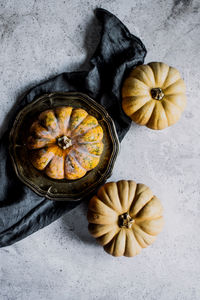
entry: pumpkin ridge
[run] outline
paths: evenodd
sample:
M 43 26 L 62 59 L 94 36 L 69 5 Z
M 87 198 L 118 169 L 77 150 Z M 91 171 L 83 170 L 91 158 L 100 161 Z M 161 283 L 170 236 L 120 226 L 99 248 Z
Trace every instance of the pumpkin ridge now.
M 109 199 L 110 202 L 109 203 L 107 201 L 106 203 L 104 202 L 100 199 L 102 202 L 103 203 L 108 207 L 114 211 L 117 212 L 118 216 L 120 213 L 120 212 L 114 208 L 111 206 L 113 206 L 111 201 L 110 200 L 110 198 L 106 192 L 105 193 Z M 105 195 L 104 196 L 105 198 Z
M 60 132 L 62 128 L 60 128 L 59 122 L 59 118 L 57 109 L 59 108 L 61 109 L 64 108 L 62 109 L 67 108 L 72 108 L 72 109 L 69 116 L 68 117 L 68 121 L 65 129 L 67 134 L 68 131 L 70 122 L 71 116 L 73 109 L 71 106 L 66 106 L 68 107 L 63 106 L 61 107 L 57 107 L 54 111 L 55 117 L 56 117 L 59 129 L 59 133 Z
M 94 208 L 88 210 L 88 212 L 87 216 L 88 222 L 94 224 L 98 226 L 99 225 L 109 225 L 116 226 L 117 224 L 117 215 L 113 213 L 109 215 L 103 215 L 103 214 L 98 212 L 98 208 L 94 207 Z M 95 211 L 96 209 L 96 213 Z
M 106 203 L 102 201 L 104 204 L 114 211 L 119 215 L 120 215 L 120 212 L 114 208 L 111 206 L 113 206 L 111 200 L 110 203 L 106 202 Z M 107 195 L 107 196 L 109 199 L 111 198 Z M 107 193 L 106 192 L 106 194 L 107 194 Z M 105 198 L 105 195 L 104 196 Z
M 103 236 L 109 232 L 113 230 L 113 224 L 109 224 L 105 225 L 104 223 L 104 225 L 100 224 L 89 223 L 88 228 L 89 231 L 93 237 L 98 238 Z M 117 224 L 115 229 L 117 230 Z M 118 230 L 120 230 L 119 227 Z
M 100 224 L 107 225 L 111 225 L 109 224 L 116 225 L 117 223 L 117 216 L 113 214 L 114 215 L 107 216 L 101 215 L 90 210 L 88 210 L 88 216 L 87 214 L 88 220 L 89 222 L 97 225 L 102 225 Z
M 158 103 L 157 101 L 153 111 L 152 112 L 151 117 L 146 125 L 148 128 L 155 129 L 162 129 L 167 127 L 168 125 L 165 125 L 165 126 L 161 128 L 162 127 L 158 126 L 158 124 L 161 119 L 159 118 L 156 119 L 156 127 L 154 123 L 155 117 L 154 115 L 156 115 L 156 111 L 158 108 L 158 106 L 160 106 L 162 101 L 159 101 Z M 164 119 L 167 123 L 168 124 L 168 121 L 164 110 L 165 119 Z M 153 121 L 153 127 L 151 124 Z
M 140 73 L 142 73 L 145 78 L 146 81 L 150 83 L 146 86 L 151 85 L 155 85 L 155 79 L 153 75 L 154 81 L 153 83 L 151 79 L 148 75 L 149 72 L 148 67 L 150 70 L 150 72 L 154 73 L 153 72 L 150 66 L 148 64 L 146 65 L 140 65 L 139 68 L 138 72 L 134 71 L 137 69 L 135 69 L 130 73 L 130 77 L 137 78 L 138 74 L 140 77 Z M 140 67 L 144 66 L 145 68 L 145 69 Z
M 53 156 L 54 157 L 52 157 L 43 170 L 47 170 L 45 169 L 48 168 L 51 162 L 55 156 L 55 152 Z M 54 144 L 50 145 L 54 147 L 55 145 Z M 47 148 L 49 148 L 48 146 Z
M 137 184 L 135 193 L 135 197 L 134 197 L 133 201 L 136 202 L 140 195 L 149 189 L 145 184 L 145 189 L 139 192 L 138 191 L 140 188 L 139 184 Z
M 138 74 L 137 73 L 135 77 L 133 76 L 130 77 L 135 79 L 133 80 L 139 81 L 137 82 L 141 82 L 138 84 L 142 84 L 140 85 L 144 86 L 145 89 L 149 90 L 149 88 L 147 84 L 142 81 L 142 80 L 137 77 Z
M 164 87 L 169 75 L 170 71 L 170 67 L 169 66 L 168 71 L 166 77 L 163 83 L 161 88 L 164 90 L 164 88 L 162 87 Z
M 167 74 L 168 74 L 169 70 L 170 67 L 166 64 L 161 62 L 154 63 L 156 62 L 150 62 L 149 64 L 153 70 L 155 77 L 155 82 L 156 86 L 161 88 L 162 87 L 164 82 L 165 82 Z
M 125 97 L 123 103 L 122 101 L 122 106 L 127 115 L 130 116 L 134 114 L 136 112 L 146 104 L 150 101 L 152 101 L 152 99 L 149 94 L 149 99 L 150 100 L 146 100 L 146 102 L 141 104 L 142 105 L 139 105 L 137 109 L 132 113 L 129 113 L 130 108 L 134 105 L 131 104 L 135 101 L 141 102 L 139 101 L 141 101 L 142 97 L 143 99 L 148 97 L 147 95 L 142 95 L 140 96 L 131 96 Z M 132 98 L 134 97 L 140 98 L 139 97 L 141 98 L 141 99 L 133 100 L 134 99 L 130 99 L 128 98 Z M 130 102 L 129 104 L 127 103 Z
M 79 162 L 76 158 L 74 153 L 73 149 L 66 155 L 65 160 L 69 154 L 76 162 L 79 167 L 85 171 L 87 171 Z
M 155 86 L 155 82 L 155 78 L 154 73 L 152 69 L 149 65 L 150 64 L 145 65 L 148 67 L 146 68 L 150 70 L 146 70 L 145 72 L 147 76 L 148 77 L 150 82 L 151 82 L 152 86 Z M 148 76 L 149 72 L 151 72 L 153 76 L 153 79 L 154 81 L 152 82 L 151 78 Z
M 169 94 L 165 96 L 165 99 L 171 103 L 172 103 L 177 106 L 180 110 L 182 113 L 184 110 L 186 105 L 187 99 L 186 100 L 186 96 L 187 95 L 178 93 L 174 96 L 175 95 L 171 95 Z
M 131 202 L 130 210 L 129 208 L 130 215 L 132 218 L 136 218 L 135 217 L 143 208 L 146 204 L 152 200 L 153 196 L 151 197 L 150 198 L 146 203 L 144 203 L 142 207 L 133 215 L 131 212 L 132 211 L 134 210 L 135 205 L 143 193 L 145 193 L 149 190 L 150 190 L 145 184 L 145 189 L 138 193 L 138 189 L 140 189 L 140 187 L 138 183 L 136 189 L 135 194 L 135 196 L 132 203 Z
M 168 124 L 172 125 L 172 124 L 176 123 L 179 118 L 180 118 L 181 114 L 181 109 L 169 101 L 163 101 L 163 103 L 162 104 L 165 110 L 165 113 L 168 119 Z M 175 112 L 175 118 L 174 116 L 171 112 Z
M 153 208 L 154 210 L 152 215 L 146 216 L 146 215 L 142 217 L 141 215 L 140 217 L 140 213 L 141 213 L 143 209 L 143 213 L 144 215 L 145 206 L 149 205 L 152 200 L 156 198 L 156 200 L 158 200 L 157 197 L 153 196 L 153 197 L 139 212 L 135 217 L 134 220 L 135 220 L 134 224 L 141 224 L 142 222 L 154 220 L 159 219 L 161 216 L 162 218 L 163 212 L 163 208 L 164 207 L 160 206 L 159 211 L 155 212 L 155 207 Z M 158 206 L 158 204 L 155 205 Z
M 134 230 L 135 227 L 136 228 L 140 229 L 138 230 L 140 231 L 145 235 L 151 239 L 155 239 L 156 237 L 144 231 L 139 225 L 135 224 L 134 227 L 133 229 L 132 227 L 132 230 L 134 235 L 137 241 L 141 248 L 145 248 L 149 245 L 151 245 L 151 243 L 148 243 L 145 239 L 144 241 L 144 237 L 142 235 L 141 237 L 145 245 L 145 247 L 142 245 L 141 244 L 140 239 L 139 241 L 138 234 L 139 234 L 137 231 L 137 234 Z
M 87 115 L 81 120 L 80 121 L 77 125 L 76 123 L 76 126 L 72 129 L 74 130 L 71 130 L 70 125 L 71 125 L 69 121 L 68 131 L 69 129 L 71 134 L 83 121 L 87 118 L 88 114 L 86 111 Z M 77 109 L 78 108 L 74 108 L 72 111 L 72 112 Z M 71 112 L 70 120 L 71 120 L 72 114 Z
M 63 162 L 64 174 L 64 178 L 67 178 L 66 170 L 65 166 L 67 157 L 70 155 L 71 155 L 71 154 L 73 150 L 73 148 L 68 151 L 64 150 L 66 151 L 63 151 Z
M 104 214 L 100 212 L 97 212 L 94 208 L 90 208 L 89 212 L 90 210 L 90 213 L 100 216 L 104 217 L 108 217 L 109 215 L 108 214 Z M 101 223 L 93 223 L 91 220 L 90 222 L 91 224 L 102 225 Z M 112 224 L 113 226 L 113 223 L 106 223 L 103 225 L 108 225 Z
M 53 109 L 50 109 L 49 112 L 52 112 L 55 118 L 56 123 L 56 127 L 57 128 L 53 130 L 50 128 L 49 128 L 46 126 L 45 125 L 43 122 L 44 122 L 44 119 L 40 119 L 40 117 L 43 112 L 39 115 L 38 120 L 39 123 L 45 130 L 50 131 L 54 138 L 56 138 L 54 137 L 58 135 L 57 134 L 56 129 L 57 129 L 58 131 L 59 127 L 58 124 L 57 119 L 56 117 Z
M 33 135 L 30 136 L 36 141 L 41 141 L 39 140 L 43 141 L 42 140 L 45 142 L 47 143 L 45 145 L 51 144 L 55 144 L 55 138 L 50 139 L 48 138 L 47 138 L 34 137 L 34 135 Z M 41 146 L 44 147 L 46 146 Z
M 125 247 L 123 255 L 124 255 L 124 257 L 127 250 L 128 246 L 128 242 L 127 231 L 126 234 L 126 238 L 125 243 Z
M 90 142 L 94 142 L 92 141 L 98 142 L 102 141 L 103 137 L 103 131 L 102 127 L 98 124 L 95 128 L 91 128 L 85 133 L 81 136 L 80 135 L 77 139 L 79 143 L 82 139 L 84 141 L 86 140 Z
M 128 199 L 127 203 L 128 205 L 127 210 L 129 211 L 130 208 L 135 198 L 136 194 L 137 185 L 136 182 L 135 182 L 131 180 L 128 181 L 129 188 L 128 195 Z M 133 187 L 134 185 L 134 189 Z M 133 195 L 132 193 L 133 191 Z
M 179 106 L 168 99 L 166 98 L 168 97 L 164 97 L 163 102 L 170 102 L 168 103 L 172 104 L 177 108 L 182 111 L 182 110 Z M 168 96 L 168 95 L 167 94 L 167 96 Z
M 125 99 L 128 103 L 129 100 L 129 102 L 133 102 L 137 100 L 141 100 L 142 99 L 138 99 L 139 98 L 150 97 L 148 99 L 150 100 L 147 100 L 147 102 L 153 99 L 151 97 L 150 95 L 148 96 L 144 94 L 145 95 L 135 96 L 128 96 L 124 97 L 124 101 Z M 131 99 L 133 98 L 137 98 L 137 99 Z M 143 105 L 146 104 L 145 102 Z
M 118 215 L 116 211 L 117 210 L 115 210 L 110 207 L 100 199 L 97 196 L 94 200 L 94 198 L 91 199 L 91 204 L 92 202 L 96 202 L 99 206 L 101 206 L 102 209 L 105 209 L 106 213 L 102 213 L 102 211 L 96 211 L 92 205 L 92 203 L 90 206 L 90 211 L 95 212 L 93 213 L 98 214 L 104 216 L 115 215 L 117 217 Z M 118 218 L 115 219 L 118 220 Z
M 56 145 L 55 140 L 54 142 L 46 143 L 47 144 L 43 147 L 42 148 L 54 146 Z
M 134 216 L 134 219 L 136 219 L 138 214 L 142 211 L 140 210 L 142 210 L 146 207 L 145 206 L 149 204 L 149 201 L 150 203 L 155 196 L 153 195 L 140 209 Z M 140 196 L 143 192 L 139 194 Z M 138 196 L 137 201 L 139 198 Z
M 50 139 L 38 138 L 36 138 L 32 135 L 28 137 L 27 143 L 27 147 L 31 150 L 35 150 L 44 148 L 49 145 L 54 145 L 54 141 L 53 143 Z M 35 147 L 35 146 L 31 144 L 31 141 L 30 143 L 31 137 L 34 141 L 34 144 L 38 142 L 38 141 L 42 141 L 43 139 L 44 143 L 45 144 Z
M 132 81 L 134 80 L 129 80 L 133 78 L 127 78 L 124 83 L 124 86 L 122 88 L 122 97 L 125 98 L 123 97 L 136 96 L 147 96 L 149 93 L 150 88 L 147 87 L 148 86 L 144 84 L 146 87 L 145 88 L 141 89 L 141 87 L 133 88 L 133 83 L 131 82 L 131 83 L 128 81 Z M 134 78 L 135 82 L 136 80 L 136 78 Z M 143 92 L 145 94 L 140 94 Z
M 93 116 L 88 114 L 81 122 L 77 127 L 72 130 L 71 135 L 74 136 L 78 135 L 85 132 L 90 129 L 95 127 L 95 126 L 99 125 L 98 120 Z
M 176 83 L 180 84 L 179 83 L 184 81 L 182 80 L 184 79 L 180 78 L 176 80 L 172 83 L 164 88 L 163 91 L 164 91 L 171 87 L 172 86 L 178 84 Z M 176 94 L 177 94 L 177 93 L 176 92 Z
M 65 172 L 65 178 L 68 179 L 72 180 L 80 178 L 79 174 L 77 177 L 77 172 L 81 170 L 83 171 L 81 172 L 83 172 L 81 177 L 82 177 L 86 174 L 86 170 L 81 166 L 79 165 L 77 161 L 71 154 L 72 153 L 68 153 L 68 154 L 65 159 L 65 164 L 64 166 L 65 170 L 64 174 Z M 67 169 L 70 169 L 71 168 L 70 172 L 69 170 L 67 172 Z M 75 173 L 72 172 L 73 169 Z M 78 169 L 77 171 L 77 167 L 78 165 Z
M 49 134 L 47 129 L 42 125 L 41 125 L 39 121 L 38 120 L 34 122 L 33 123 L 30 128 L 30 133 L 34 138 L 47 139 L 55 139 L 55 137 L 54 137 L 50 134 Z M 46 132 L 45 134 L 40 133 L 43 131 L 47 131 Z M 38 129 L 39 128 L 35 128 L 38 124 L 40 128 Z M 50 137 L 44 137 L 45 135 L 48 136 Z M 40 132 L 37 131 L 40 129 Z
M 148 234 L 149 236 L 153 236 L 151 234 L 147 233 L 143 228 L 141 228 L 141 226 L 138 223 L 135 223 L 135 226 L 140 228 L 139 229 L 145 233 L 145 234 Z M 132 229 L 134 236 L 136 235 L 134 234 L 134 227 Z M 139 241 L 137 240 L 139 244 Z M 136 239 L 137 239 L 137 238 Z
M 46 167 L 50 162 L 54 156 L 54 150 L 55 146 L 53 143 L 52 145 L 38 149 L 35 149 L 31 150 L 33 154 L 32 158 L 31 156 L 31 161 L 34 166 L 38 169 L 41 170 L 45 170 Z M 45 156 L 50 155 L 51 152 L 51 157 L 47 164 L 42 168 L 41 169 L 41 164 L 42 162 L 40 160 L 44 159 Z M 37 165 L 37 168 L 35 162 L 36 161 L 40 161 L 40 166 Z M 34 155 L 36 155 L 36 156 L 35 158 Z M 37 155 L 38 155 L 39 155 L 38 158 Z
M 124 212 L 125 214 L 126 210 L 125 212 L 123 208 L 124 204 L 123 202 L 122 204 L 122 199 L 120 199 L 124 197 L 120 197 L 120 194 L 122 194 L 123 189 L 127 188 L 127 198 L 129 197 L 129 193 L 130 189 L 129 182 L 128 182 L 124 180 L 119 180 L 121 181 L 118 181 L 116 185 L 117 189 L 118 201 L 120 205 L 120 215 Z M 126 187 L 123 186 L 126 185 Z M 127 209 L 128 211 L 128 208 Z
M 67 154 L 63 153 L 63 166 L 64 178 L 66 178 L 65 165 L 65 161 Z
M 113 254 L 117 252 L 115 252 L 116 250 L 116 245 L 117 247 L 116 243 L 117 245 L 116 241 L 117 243 L 117 237 L 119 234 L 121 230 L 115 235 L 114 236 L 112 240 L 111 238 L 111 240 L 106 246 L 110 244 L 111 244 L 111 250 L 110 248 L 111 252 L 110 250 L 111 255 L 115 256 L 117 256 Z
M 176 95 L 184 95 L 184 93 L 180 92 L 176 92 Z M 170 97 L 174 95 L 175 94 L 166 94 L 165 97 L 171 96 Z
M 99 162 L 100 158 L 100 156 L 92 156 L 90 153 L 86 152 L 81 152 L 76 150 L 78 149 L 73 149 L 74 157 L 81 165 L 81 166 L 88 171 L 96 167 Z
M 146 76 L 148 77 L 150 82 L 151 82 L 152 86 L 155 86 L 155 79 L 154 72 L 149 64 L 145 64 L 147 65 L 143 65 L 145 66 L 145 71 L 143 68 L 142 71 L 145 72 Z M 153 82 L 152 83 L 152 79 L 149 77 L 149 73 L 151 73 L 153 78 Z
M 92 142 L 88 141 L 79 141 L 76 143 L 82 145 L 87 144 L 93 144 L 102 142 L 102 140 L 99 141 L 99 140 L 95 141 L 90 141 Z
M 121 202 L 120 201 L 119 197 L 118 188 L 115 183 L 111 182 L 110 182 L 106 184 L 105 185 L 101 190 L 102 192 L 101 196 L 103 196 L 105 198 L 106 195 L 106 204 L 102 199 L 100 200 L 113 210 L 117 212 L 119 216 L 121 214 L 122 210 Z M 116 186 L 117 192 L 117 204 L 119 205 L 117 205 L 111 201 L 111 198 L 109 194 L 108 193 L 107 188 L 109 191 L 109 188 L 111 184 L 114 184 L 115 188 Z M 103 193 L 104 190 L 104 195 Z
M 140 86 L 141 84 L 140 89 L 141 87 L 142 86 L 145 91 L 149 91 L 149 86 L 136 77 L 129 77 L 134 79 L 131 81 L 134 81 L 138 83 Z M 126 84 L 126 83 L 125 81 L 125 85 L 130 86 L 130 84 Z
M 148 65 L 151 69 L 153 74 L 154 80 L 155 86 L 156 84 L 156 79 L 153 67 L 152 66 L 150 62 Z
M 143 184 L 139 183 L 137 185 L 136 191 L 136 195 L 139 195 L 144 192 L 150 189 L 149 188 L 149 187 Z M 139 190 L 142 184 L 142 187 L 144 187 L 144 190 L 141 190 L 141 192 L 138 192 L 138 188 Z
M 126 251 L 125 252 L 124 256 L 125 256 L 129 257 L 134 256 L 140 253 L 142 248 L 138 242 L 133 231 L 129 229 L 129 230 L 126 231 L 127 243 Z
M 120 256 L 124 255 L 126 247 L 126 230 L 123 229 L 123 228 L 115 235 L 116 237 L 115 244 L 113 254 L 114 252 L 114 255 Z M 122 240 L 123 241 L 123 245 L 122 242 Z M 120 248 L 119 247 L 120 244 Z M 123 240 L 122 239 L 123 237 Z M 120 250 L 120 253 L 119 251 Z
M 134 237 L 136 242 L 138 245 L 138 246 L 142 248 L 135 234 L 134 230 L 134 226 L 130 229 Z
M 183 85 L 181 89 L 181 93 L 180 91 L 174 91 L 174 94 L 179 94 L 177 93 L 184 94 L 185 94 L 185 88 L 186 90 L 185 84 L 182 78 L 179 78 L 179 79 L 175 81 L 175 82 L 171 84 L 167 87 L 164 89 L 163 90 L 164 94 L 169 95 L 168 92 L 168 90 L 172 88 L 179 87 L 180 83 L 181 84 Z
M 151 116 L 156 104 L 154 100 L 150 100 L 152 101 L 149 101 L 143 105 L 140 109 L 133 113 L 131 116 L 135 121 L 137 123 L 139 123 L 143 125 L 146 125 L 149 121 L 151 117 Z M 143 115 L 141 115 L 139 116 L 139 120 L 137 120 L 134 118 L 138 115 L 135 114 L 140 114 L 140 110 L 144 109 L 145 106 L 149 105 L 149 102 L 152 102 L 152 104 L 145 113 L 145 111 L 144 110 Z M 145 122 L 143 121 L 142 123 L 143 118 L 144 120 L 146 118 Z M 147 111 L 149 114 L 149 116 L 147 116 Z M 151 112 L 150 110 L 151 108 Z
M 46 175 L 52 178 L 56 179 L 64 179 L 64 170 L 62 166 L 64 160 L 63 155 L 61 156 L 58 154 L 54 154 L 54 157 L 53 155 L 52 159 L 46 167 L 45 169 Z M 51 177 L 50 175 L 51 173 Z
M 168 127 L 170 123 L 169 120 L 168 115 L 167 115 L 164 107 L 162 102 L 163 101 L 159 102 L 163 110 L 167 120 L 168 125 Z M 157 127 L 158 127 L 158 126 L 157 125 Z
M 161 215 L 156 217 L 151 216 L 153 217 L 146 217 L 145 219 L 143 218 L 144 219 L 135 218 L 134 221 L 135 219 L 135 224 L 139 226 L 139 224 L 140 224 L 146 221 L 150 221 L 159 219 L 163 216 Z
M 163 227 L 163 216 L 159 216 L 161 217 L 153 218 L 155 219 L 145 220 L 141 221 L 138 225 L 138 223 L 136 224 L 146 233 L 153 236 L 157 236 L 161 231 Z M 161 225 L 159 224 L 156 225 L 157 230 L 155 233 L 155 230 L 153 230 L 152 229 L 150 234 L 150 230 L 146 229 L 146 230 L 144 229 L 145 225 L 144 227 L 145 223 L 153 222 L 161 220 L 159 221 L 161 221 Z M 153 232 L 152 234 L 152 230 Z M 158 226 L 159 225 L 161 226 Z
M 80 153 L 88 154 L 90 156 L 99 158 L 100 155 L 96 155 L 91 153 L 90 152 L 83 149 L 79 149 L 82 147 L 77 147 L 75 150 Z
M 77 143 L 77 147 L 81 148 L 89 154 L 93 154 L 99 157 L 99 155 L 100 157 L 102 153 L 104 148 L 104 145 L 102 141 L 94 143 L 93 142 L 91 146 L 91 143 L 85 143 L 87 144 L 81 143 Z M 94 146 L 94 149 L 92 145 L 95 145 L 96 143 L 96 149 Z M 99 154 L 94 154 L 93 152 L 97 153 Z M 89 149 L 88 147 L 89 145 Z
M 112 228 L 114 229 L 109 229 L 107 232 L 100 236 L 96 238 L 99 243 L 103 246 L 107 245 L 108 244 L 118 235 L 120 230 L 116 231 L 116 228 Z M 106 242 L 105 240 L 106 238 Z
M 77 138 L 78 138 L 85 135 L 88 131 L 97 127 L 101 125 L 98 124 L 100 123 L 96 124 L 93 126 L 92 126 L 83 132 L 82 133 L 78 133 L 74 135 L 73 132 L 75 129 L 78 129 L 76 128 L 72 131 L 71 136 Z
M 53 155 L 48 162 L 44 168 L 40 170 L 45 170 L 48 165 L 49 165 L 52 160 L 54 156 L 55 155 Z
M 174 83 L 181 78 L 181 76 L 180 72 L 176 69 L 172 67 L 170 67 L 169 75 L 167 79 L 166 80 L 166 81 L 163 86 L 163 89 L 165 89 L 169 86 Z
M 115 242 L 115 238 L 116 240 L 115 235 L 112 240 L 104 246 L 104 249 L 107 253 L 112 255 L 113 257 L 113 251 L 114 245 L 113 245 Z

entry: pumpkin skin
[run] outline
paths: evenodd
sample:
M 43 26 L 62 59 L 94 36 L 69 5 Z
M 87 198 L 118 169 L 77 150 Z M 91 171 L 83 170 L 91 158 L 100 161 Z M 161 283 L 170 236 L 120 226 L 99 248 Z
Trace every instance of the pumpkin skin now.
M 129 75 L 125 80 L 122 89 L 122 106 L 125 113 L 135 122 L 141 125 L 145 125 L 151 129 L 160 130 L 172 125 L 178 121 L 186 105 L 186 94 L 185 96 L 186 88 L 184 82 L 177 69 L 173 68 L 162 62 L 153 62 L 146 65 L 141 65 L 132 70 Z
M 65 179 L 74 180 L 83 177 L 87 171 L 91 170 L 98 165 L 103 149 L 103 130 L 96 118 L 90 115 L 84 109 L 64 106 L 53 109 L 47 110 L 43 112 L 38 116 L 37 120 L 33 122 L 30 128 L 30 133 L 27 142 L 27 146 L 30 151 L 30 160 L 35 168 L 42 171 L 49 177 L 55 179 Z
M 98 192 L 90 201 L 88 211 L 89 231 L 104 248 L 106 252 L 114 256 L 123 256 L 132 257 L 140 253 L 141 249 L 146 247 L 154 242 L 157 236 L 161 231 L 163 227 L 163 208 L 160 201 L 145 184 L 137 184 L 133 181 L 122 180 L 117 182 L 110 182 L 101 187 Z

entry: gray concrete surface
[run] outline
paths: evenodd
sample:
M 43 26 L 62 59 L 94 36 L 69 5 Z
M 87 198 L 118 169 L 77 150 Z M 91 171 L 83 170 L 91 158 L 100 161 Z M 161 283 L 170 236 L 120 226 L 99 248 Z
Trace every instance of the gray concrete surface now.
M 7 120 L 7 115 L 19 96 L 30 87 L 51 76 L 67 70 L 75 70 L 87 66 L 88 58 L 93 52 L 98 42 L 99 26 L 93 16 L 93 10 L 96 6 L 105 8 L 116 14 L 132 32 L 142 39 L 148 50 L 146 61 L 163 61 L 178 68 L 186 81 L 188 102 L 187 107 L 180 121 L 172 127 L 159 133 L 133 124 L 121 146 L 121 151 L 116 163 L 111 180 L 130 179 L 147 184 L 162 201 L 165 211 L 165 228 L 153 245 L 146 249 L 138 256 L 132 259 L 124 258 L 114 258 L 105 253 L 87 231 L 86 205 L 82 205 L 49 226 L 12 246 L 0 249 L 0 300 L 32 300 L 99 299 L 176 300 L 193 300 L 200 299 L 200 180 L 199 172 L 200 162 L 200 37 L 200 5 L 198 0 L 150 1 L 146 0 L 109 0 L 90 1 L 76 0 L 70 1 L 48 0 L 0 0 L 0 71 L 1 75 L 0 86 L 0 123 L 2 132 Z

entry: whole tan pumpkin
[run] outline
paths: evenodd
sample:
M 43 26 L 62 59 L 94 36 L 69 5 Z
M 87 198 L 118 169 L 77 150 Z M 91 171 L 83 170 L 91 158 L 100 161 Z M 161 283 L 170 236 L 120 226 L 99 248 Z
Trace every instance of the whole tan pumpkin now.
M 172 125 L 178 121 L 186 105 L 186 97 L 185 92 L 186 90 L 184 82 L 177 69 L 173 68 L 162 62 L 153 62 L 146 65 L 141 65 L 132 70 L 129 75 L 125 80 L 122 89 L 122 106 L 125 113 L 135 122 L 141 125 L 145 125 L 151 129 L 160 130 Z
M 133 181 L 124 181 L 113 182 L 107 183 L 99 189 L 97 195 L 92 198 L 89 203 L 88 213 L 89 229 L 90 232 L 104 248 L 106 252 L 114 256 L 126 256 L 131 257 L 137 255 L 144 248 L 153 243 L 157 236 L 161 231 L 163 227 L 163 209 L 161 203 L 157 197 L 153 195 L 152 191 L 145 184 L 137 184 Z
M 103 148 L 103 144 L 102 140 L 103 136 L 103 131 L 96 118 L 90 115 L 84 109 L 64 106 L 62 107 L 57 107 L 54 109 L 47 110 L 41 113 L 31 126 L 27 144 L 29 149 L 31 150 L 30 155 L 31 162 L 36 169 L 44 171 L 49 178 L 60 179 L 77 179 L 83 177 L 86 173 L 88 171 L 94 168 L 98 165 Z

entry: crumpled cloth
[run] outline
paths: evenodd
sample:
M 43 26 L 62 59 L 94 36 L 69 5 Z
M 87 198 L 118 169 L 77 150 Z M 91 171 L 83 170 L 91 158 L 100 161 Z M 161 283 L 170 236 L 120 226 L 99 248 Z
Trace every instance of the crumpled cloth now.
M 63 73 L 31 89 L 22 99 L 15 111 L 15 116 L 24 106 L 43 94 L 59 91 L 65 92 L 72 91 L 82 92 L 88 95 L 104 106 L 114 121 L 120 142 L 130 128 L 131 120 L 124 113 L 121 106 L 121 87 L 123 78 L 130 69 L 144 62 L 146 50 L 142 42 L 138 38 L 131 34 L 118 18 L 104 9 L 99 8 L 94 12 L 102 26 L 100 42 L 95 52 L 90 61 L 90 67 L 87 71 Z M 81 201 L 68 202 L 52 201 L 39 196 L 22 183 L 15 174 L 8 151 L 10 126 L 7 131 L 0 140 L 0 155 L 1 159 L 0 164 L 0 247 L 11 245 L 54 221 L 64 214 L 80 204 Z M 14 120 L 10 120 L 12 125 Z

